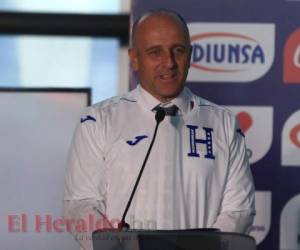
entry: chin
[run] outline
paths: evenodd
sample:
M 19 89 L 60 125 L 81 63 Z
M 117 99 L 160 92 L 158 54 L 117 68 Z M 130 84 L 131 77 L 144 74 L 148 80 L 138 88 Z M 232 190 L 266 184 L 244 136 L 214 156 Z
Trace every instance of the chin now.
M 162 93 L 159 95 L 165 99 L 172 99 L 176 97 L 180 94 L 181 90 L 180 88 L 180 90 L 172 91 L 166 92 L 168 91 L 164 92 L 160 92 Z
M 183 90 L 183 86 L 177 87 L 179 86 L 175 87 L 171 85 L 171 86 L 168 87 L 161 91 L 164 92 L 165 92 L 166 95 L 171 96 L 175 96 L 179 95 L 179 93 Z

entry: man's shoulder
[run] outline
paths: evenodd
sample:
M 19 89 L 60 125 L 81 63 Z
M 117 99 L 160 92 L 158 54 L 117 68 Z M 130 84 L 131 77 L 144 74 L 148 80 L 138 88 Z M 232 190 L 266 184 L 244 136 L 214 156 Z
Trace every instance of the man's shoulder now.
M 194 102 L 195 108 L 197 108 L 200 110 L 204 110 L 210 112 L 223 113 L 231 117 L 235 117 L 234 113 L 226 107 L 215 103 L 206 99 L 202 97 L 197 95 L 189 90 L 188 90 L 190 97 Z
M 87 107 L 82 113 L 81 116 L 81 123 L 82 123 L 88 120 L 92 120 L 95 122 L 93 123 L 88 123 L 92 126 L 96 126 L 100 123 L 97 121 L 106 121 L 112 119 L 110 118 L 115 119 L 119 117 L 124 117 L 121 115 L 125 113 L 129 110 L 135 107 L 136 105 L 135 95 L 134 91 L 131 91 L 119 96 L 115 96 L 104 100 Z
M 136 100 L 134 90 L 132 91 L 130 91 L 122 95 L 112 97 L 99 102 L 92 105 L 93 106 L 88 107 L 88 111 L 89 110 L 93 112 L 102 112 L 100 113 L 110 112 L 116 109 L 129 106 L 136 103 Z

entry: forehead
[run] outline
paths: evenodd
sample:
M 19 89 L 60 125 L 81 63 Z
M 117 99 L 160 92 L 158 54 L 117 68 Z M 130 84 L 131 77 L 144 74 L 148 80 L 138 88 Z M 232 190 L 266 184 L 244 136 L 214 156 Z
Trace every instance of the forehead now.
M 175 39 L 179 42 L 188 42 L 188 35 L 186 29 L 184 25 L 176 16 L 158 14 L 156 15 L 148 16 L 140 20 L 136 27 L 135 34 L 133 38 L 135 43 L 139 43 L 138 44 L 151 42 L 156 39 L 165 40 L 170 40 Z

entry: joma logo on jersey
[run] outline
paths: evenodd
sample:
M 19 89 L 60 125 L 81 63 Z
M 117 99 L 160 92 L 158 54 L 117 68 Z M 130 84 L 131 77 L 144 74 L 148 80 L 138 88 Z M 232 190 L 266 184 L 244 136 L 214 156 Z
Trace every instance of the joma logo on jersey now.
M 203 132 L 204 130 L 205 137 L 203 138 L 198 138 L 196 134 L 199 127 L 194 125 L 186 125 L 186 126 L 189 130 L 190 147 L 190 151 L 188 154 L 189 157 L 201 157 L 197 149 L 197 145 L 200 144 L 202 144 L 206 146 L 206 154 L 202 157 L 209 159 L 215 159 L 215 157 L 213 154 L 213 147 L 212 136 L 213 130 L 212 128 L 202 127 Z

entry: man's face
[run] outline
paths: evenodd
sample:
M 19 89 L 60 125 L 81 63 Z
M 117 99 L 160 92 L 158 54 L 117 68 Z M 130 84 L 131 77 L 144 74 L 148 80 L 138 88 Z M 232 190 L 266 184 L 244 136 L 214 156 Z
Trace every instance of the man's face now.
M 190 64 L 191 47 L 190 46 L 188 36 L 184 31 L 182 24 L 179 21 L 172 17 L 164 15 L 149 16 L 136 27 L 136 34 L 133 43 L 133 48 L 129 49 L 129 54 L 133 70 L 136 71 L 141 85 L 145 89 L 156 98 L 162 102 L 166 102 L 174 98 L 181 92 L 184 87 L 186 78 Z

